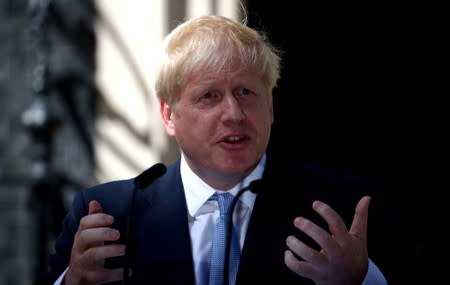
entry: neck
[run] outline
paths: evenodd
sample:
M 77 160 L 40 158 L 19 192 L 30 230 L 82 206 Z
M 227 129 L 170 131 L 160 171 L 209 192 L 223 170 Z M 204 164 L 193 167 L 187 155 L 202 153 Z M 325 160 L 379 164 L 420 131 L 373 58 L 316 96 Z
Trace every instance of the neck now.
M 193 170 L 202 180 L 213 188 L 218 190 L 227 191 L 231 189 L 236 185 L 240 183 L 252 172 L 255 167 L 253 167 L 245 172 L 228 174 L 224 173 L 218 173 L 209 171 L 205 172 Z

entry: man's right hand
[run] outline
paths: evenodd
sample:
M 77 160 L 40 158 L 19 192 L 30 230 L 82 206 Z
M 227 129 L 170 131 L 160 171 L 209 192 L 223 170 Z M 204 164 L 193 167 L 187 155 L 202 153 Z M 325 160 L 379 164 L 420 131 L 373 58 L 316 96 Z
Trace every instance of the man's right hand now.
M 98 201 L 92 200 L 89 204 L 89 213 L 81 219 L 79 227 L 75 235 L 74 240 L 69 267 L 63 282 L 64 285 L 88 284 L 100 284 L 109 282 L 118 281 L 123 279 L 123 268 L 113 269 L 104 269 L 105 258 L 125 255 L 125 245 L 105 242 L 116 241 L 120 238 L 120 232 L 110 227 L 114 221 L 114 217 L 110 215 L 103 213 L 101 206 Z

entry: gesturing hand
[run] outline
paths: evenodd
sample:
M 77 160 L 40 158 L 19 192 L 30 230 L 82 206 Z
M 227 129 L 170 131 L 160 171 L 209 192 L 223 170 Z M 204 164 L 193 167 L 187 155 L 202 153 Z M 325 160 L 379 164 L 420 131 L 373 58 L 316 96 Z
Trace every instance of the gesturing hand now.
M 97 201 L 90 201 L 89 206 L 89 212 L 87 216 L 83 217 L 80 221 L 79 227 L 75 235 L 71 255 L 70 264 L 64 280 L 64 285 L 81 284 L 98 284 L 121 280 L 123 276 L 123 269 L 105 269 L 104 264 L 105 258 L 116 256 L 123 256 L 125 252 L 125 245 L 117 244 L 105 244 L 105 241 L 117 241 L 120 236 L 120 232 L 110 227 L 114 223 L 114 218 L 110 215 L 103 213 L 101 206 Z
M 349 232 L 346 226 L 340 215 L 333 210 L 329 205 L 319 201 L 315 201 L 312 206 L 315 211 L 327 222 L 330 233 L 305 218 L 299 217 L 295 218 L 293 225 L 317 242 L 321 249 L 320 251 L 311 248 L 294 236 L 289 236 L 286 241 L 289 249 L 285 253 L 285 265 L 299 275 L 313 280 L 316 285 L 360 285 L 366 276 L 368 265 L 367 234 L 368 209 L 370 202 L 370 196 L 365 196 L 358 202 Z M 294 253 L 304 260 L 299 260 L 293 253 Z

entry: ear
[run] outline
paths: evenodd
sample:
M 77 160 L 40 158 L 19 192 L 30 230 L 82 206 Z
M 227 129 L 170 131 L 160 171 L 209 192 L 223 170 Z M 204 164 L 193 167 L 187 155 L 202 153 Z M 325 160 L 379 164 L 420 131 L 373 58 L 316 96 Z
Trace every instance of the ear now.
M 174 116 L 172 108 L 163 100 L 160 100 L 160 113 L 162 117 L 164 125 L 166 132 L 169 136 L 174 137 L 175 135 L 175 129 L 173 121 L 173 116 Z

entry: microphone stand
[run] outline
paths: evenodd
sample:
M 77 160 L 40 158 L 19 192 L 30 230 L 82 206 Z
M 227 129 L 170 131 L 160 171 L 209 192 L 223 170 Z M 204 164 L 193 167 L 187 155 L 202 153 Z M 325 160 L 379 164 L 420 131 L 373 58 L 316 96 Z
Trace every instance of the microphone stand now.
M 159 177 L 163 175 L 166 171 L 166 166 L 161 163 L 157 163 L 143 172 L 134 179 L 134 183 L 128 217 L 127 223 L 126 234 L 125 261 L 124 267 L 122 284 L 127 285 L 129 282 L 129 275 L 131 264 L 131 255 L 134 251 L 135 246 L 133 242 L 135 240 L 136 230 L 135 206 L 136 202 L 136 194 L 138 190 L 146 187 Z
M 130 241 L 134 240 L 135 232 L 135 203 L 137 190 L 141 188 L 138 182 L 137 184 L 135 179 L 134 189 L 133 187 L 132 193 L 131 202 L 128 216 L 126 232 L 126 236 L 125 259 L 125 264 L 123 274 L 123 284 L 125 285 L 129 283 L 129 275 L 131 264 L 130 266 L 131 258 L 131 253 L 134 247 Z

